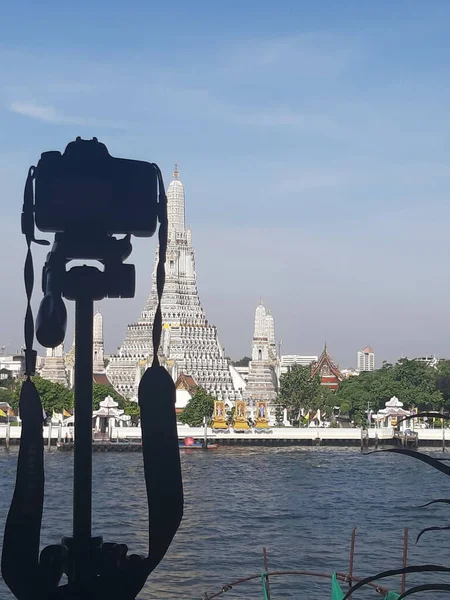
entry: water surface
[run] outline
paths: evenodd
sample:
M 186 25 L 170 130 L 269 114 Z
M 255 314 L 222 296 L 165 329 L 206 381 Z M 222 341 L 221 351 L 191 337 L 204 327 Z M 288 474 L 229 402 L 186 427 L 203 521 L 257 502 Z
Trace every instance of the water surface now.
M 182 452 L 185 493 L 185 519 L 166 558 L 150 578 L 140 597 L 147 600 L 201 599 L 205 591 L 214 592 L 234 579 L 261 571 L 263 567 L 263 547 L 267 546 L 270 569 L 301 569 L 327 572 L 348 570 L 351 529 L 357 527 L 355 575 L 366 575 L 388 568 L 401 567 L 404 526 L 410 528 L 409 563 L 428 562 L 448 563 L 450 533 L 442 532 L 425 535 L 416 547 L 413 543 L 421 527 L 440 525 L 450 513 L 449 507 L 438 506 L 421 509 L 417 507 L 433 498 L 450 496 L 450 479 L 413 459 L 386 454 L 364 456 L 356 449 L 292 448 L 224 448 L 209 452 L 191 451 Z M 147 519 L 146 496 L 141 454 L 96 453 L 93 457 L 94 479 L 94 534 L 103 535 L 105 541 L 126 542 L 132 552 L 145 553 L 147 548 Z M 57 543 L 62 535 L 70 535 L 73 455 L 53 451 L 46 454 L 46 494 L 42 544 Z M 329 582 L 298 577 L 272 581 L 272 600 L 329 597 Z M 0 527 L 2 531 L 13 490 L 17 452 L 0 450 Z M 261 583 L 255 581 L 236 588 L 223 595 L 224 599 L 262 599 Z M 0 580 L 0 600 L 12 597 L 5 585 Z M 355 594 L 353 598 L 377 597 L 373 591 Z M 430 581 L 430 576 L 416 577 L 410 583 Z M 399 590 L 400 581 L 390 581 L 392 589 Z M 432 576 L 433 581 L 444 581 L 442 576 Z

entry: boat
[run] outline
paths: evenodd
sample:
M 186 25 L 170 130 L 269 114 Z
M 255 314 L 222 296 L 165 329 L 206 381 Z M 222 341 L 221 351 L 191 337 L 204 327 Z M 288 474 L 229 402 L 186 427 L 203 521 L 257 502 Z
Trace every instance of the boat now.
M 206 436 L 204 441 L 200 442 L 196 442 L 193 437 L 186 437 L 183 441 L 179 441 L 179 448 L 188 450 L 193 449 L 193 450 L 198 449 L 207 450 L 212 449 L 216 449 L 218 446 L 214 444 L 208 444 Z
M 187 444 L 183 441 L 182 443 L 180 440 L 179 445 L 179 449 L 194 450 L 200 449 L 209 450 L 218 448 L 218 444 L 209 444 L 205 447 L 203 442 L 195 442 L 192 444 Z

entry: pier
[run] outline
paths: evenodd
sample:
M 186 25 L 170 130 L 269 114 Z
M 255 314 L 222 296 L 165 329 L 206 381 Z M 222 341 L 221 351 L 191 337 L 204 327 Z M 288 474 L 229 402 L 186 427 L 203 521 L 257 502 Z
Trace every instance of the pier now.
M 232 429 L 218 432 L 208 428 L 207 433 L 208 443 L 220 446 L 270 446 L 277 447 L 292 446 L 315 447 L 359 447 L 363 450 L 369 448 L 375 449 L 381 446 L 400 446 L 413 448 L 422 447 L 450 448 L 450 434 L 444 429 L 420 429 L 407 436 L 388 427 L 367 429 L 355 428 L 313 428 L 274 427 L 260 432 L 253 430 L 238 433 Z M 141 429 L 137 427 L 115 427 L 100 439 L 93 433 L 93 451 L 141 451 Z M 71 450 L 73 446 L 73 427 L 44 426 L 43 430 L 44 442 L 48 448 L 59 446 L 63 450 Z M 20 444 L 21 426 L 0 425 L 0 445 L 6 448 Z M 197 428 L 178 425 L 178 435 L 180 442 L 188 437 L 200 442 L 204 441 L 205 433 L 203 426 Z

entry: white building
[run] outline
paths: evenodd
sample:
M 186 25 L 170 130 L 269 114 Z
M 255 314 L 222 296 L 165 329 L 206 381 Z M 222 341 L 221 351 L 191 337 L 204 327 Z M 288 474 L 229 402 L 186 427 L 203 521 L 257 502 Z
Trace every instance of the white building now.
M 281 355 L 281 374 L 286 374 L 294 365 L 308 366 L 313 363 L 318 361 L 318 356 L 300 355 Z
M 104 349 L 103 326 L 103 318 L 98 309 L 93 319 L 93 373 L 105 373 L 104 360 Z
M 46 379 L 54 383 L 59 383 L 65 387 L 69 387 L 69 379 L 66 370 L 64 355 L 64 346 L 63 343 L 54 348 L 46 348 L 46 355 L 40 371 L 40 376 L 44 379 Z
M 374 351 L 369 345 L 362 350 L 357 352 L 357 369 L 359 372 L 366 371 L 373 371 L 375 368 L 375 356 Z
M 253 406 L 257 400 L 270 401 L 274 401 L 276 397 L 278 387 L 277 374 L 276 376 L 278 362 L 276 352 L 274 320 L 272 315 L 261 302 L 255 310 L 254 333 L 252 343 L 252 359 L 249 364 L 248 377 L 244 394 L 244 399 L 248 401 L 249 405 Z
M 433 368 L 436 368 L 440 360 L 433 355 L 424 355 L 426 356 L 418 357 L 414 360 L 424 363 Z
M 24 374 L 25 368 L 25 355 L 21 354 L 8 355 L 0 354 L 0 369 L 4 369 L 8 371 L 13 378 L 19 377 Z

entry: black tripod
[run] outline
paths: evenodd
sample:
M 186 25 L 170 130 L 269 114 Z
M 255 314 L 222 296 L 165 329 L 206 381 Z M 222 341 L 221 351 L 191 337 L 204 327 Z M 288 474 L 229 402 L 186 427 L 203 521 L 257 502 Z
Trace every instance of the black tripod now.
M 96 573 L 96 559 L 103 542 L 101 537 L 92 537 L 91 527 L 92 517 L 92 416 L 93 372 L 93 318 L 94 302 L 107 297 L 134 297 L 135 277 L 134 265 L 122 264 L 132 251 L 129 235 L 120 240 L 109 236 L 93 237 L 89 244 L 84 237 L 82 245 L 66 235 L 59 234 L 44 266 L 43 284 L 45 297 L 61 295 L 67 299 L 75 301 L 75 363 L 74 396 L 75 433 L 74 446 L 73 511 L 73 536 L 63 538 L 62 542 L 68 549 L 67 573 L 69 578 L 69 583 L 87 581 Z M 65 267 L 68 260 L 79 259 L 98 259 L 105 267 L 103 271 L 93 266 L 76 266 L 67 271 Z M 59 300 L 55 296 L 54 305 Z

